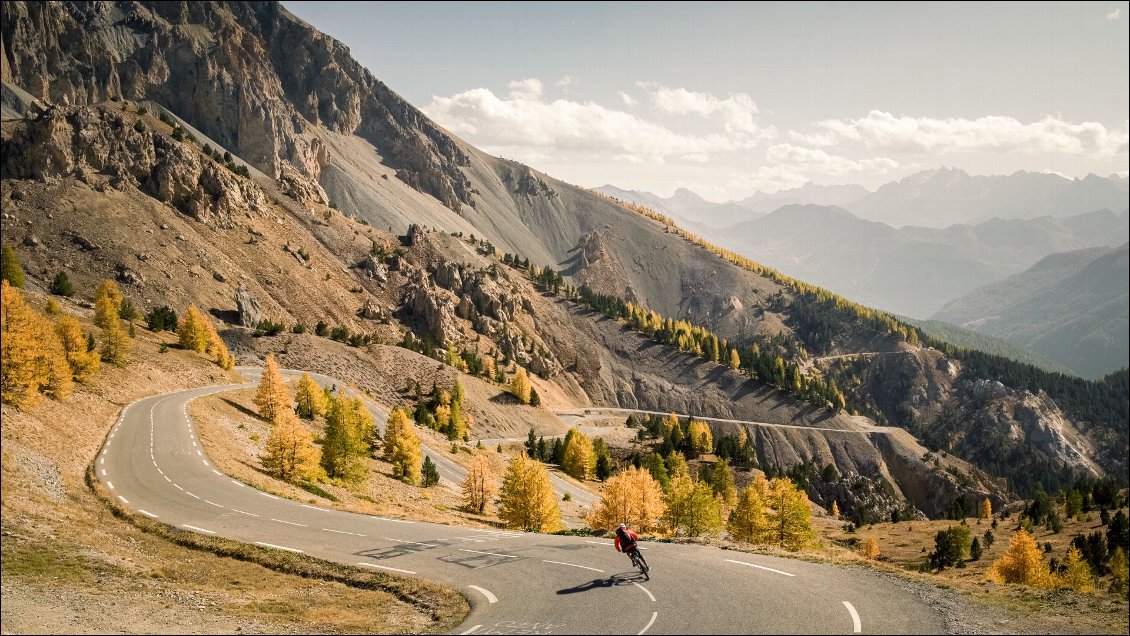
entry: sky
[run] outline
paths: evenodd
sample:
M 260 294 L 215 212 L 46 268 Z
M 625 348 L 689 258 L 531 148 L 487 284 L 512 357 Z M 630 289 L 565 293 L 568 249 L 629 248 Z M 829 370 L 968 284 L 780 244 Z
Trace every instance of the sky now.
M 523 3 L 352 3 L 283 1 L 285 8 L 348 46 L 354 57 L 377 77 L 448 130 L 489 153 L 521 161 L 556 178 L 590 187 L 608 184 L 667 195 L 685 186 L 710 200 L 722 201 L 814 183 L 857 183 L 871 189 L 927 168 L 958 167 L 972 174 L 1010 174 L 1018 170 L 1055 172 L 1070 178 L 1127 173 L 1130 116 L 1130 2 L 1016 3 Z

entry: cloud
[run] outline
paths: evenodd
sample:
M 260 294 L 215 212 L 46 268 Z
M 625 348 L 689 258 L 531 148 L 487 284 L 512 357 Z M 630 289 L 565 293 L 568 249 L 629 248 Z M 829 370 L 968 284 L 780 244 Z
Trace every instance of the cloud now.
M 757 122 L 758 106 L 747 93 L 737 93 L 724 98 L 719 98 L 709 93 L 690 91 L 684 88 L 670 88 L 650 83 L 640 83 L 641 88 L 650 91 L 652 101 L 657 110 L 663 113 L 679 115 L 692 114 L 720 120 L 728 133 L 737 133 L 754 134 L 760 132 Z
M 817 133 L 789 132 L 792 139 L 810 146 L 834 146 L 851 143 L 892 151 L 942 153 L 979 151 L 986 152 L 1053 152 L 1099 158 L 1107 158 L 1126 153 L 1130 142 L 1130 125 L 1108 129 L 1099 122 L 1072 123 L 1055 116 L 1047 116 L 1041 120 L 1027 124 L 1007 116 L 986 116 L 974 120 L 958 118 L 897 117 L 886 112 L 873 110 L 866 117 L 852 120 L 833 119 L 816 122 Z
M 618 93 L 624 104 L 629 107 L 635 107 L 639 102 L 630 95 L 622 91 Z
M 693 162 L 707 161 L 717 153 L 753 148 L 766 134 L 755 127 L 743 126 L 741 131 L 731 132 L 731 126 L 723 125 L 725 131 L 701 134 L 684 134 L 626 111 L 609 108 L 593 102 L 564 99 L 549 100 L 544 96 L 542 83 L 536 77 L 509 82 L 506 96 L 499 96 L 486 88 L 475 88 L 448 97 L 436 96 L 423 109 L 426 114 L 456 134 L 464 135 L 488 152 L 506 152 L 513 157 L 519 156 L 517 149 L 528 149 L 521 156 L 528 157 L 532 151 L 548 154 L 562 153 L 586 153 L 604 158 L 611 156 L 631 157 L 635 160 L 660 163 L 671 159 Z
M 775 165 L 773 166 L 760 166 L 754 171 L 737 175 L 731 178 L 727 184 L 733 191 L 750 193 L 757 191 L 771 193 L 781 190 L 798 188 L 811 180 L 791 166 L 783 165 Z
M 840 176 L 857 173 L 885 174 L 902 166 L 898 161 L 885 157 L 879 157 L 856 160 L 830 154 L 823 150 L 801 147 L 788 144 L 775 144 L 766 150 L 767 161 L 778 164 L 788 164 L 795 170 L 807 170 L 828 176 Z
M 555 85 L 560 88 L 567 92 L 574 86 L 579 82 L 574 76 L 567 74 L 558 80 Z
M 1109 13 L 1105 16 L 1107 20 L 1117 20 L 1120 18 L 1121 8 L 1116 8 L 1115 10 Z

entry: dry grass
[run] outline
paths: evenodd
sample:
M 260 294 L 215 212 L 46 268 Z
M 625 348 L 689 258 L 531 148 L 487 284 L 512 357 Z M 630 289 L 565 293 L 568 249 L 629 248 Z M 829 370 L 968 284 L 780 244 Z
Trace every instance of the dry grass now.
M 437 588 L 439 596 L 431 605 L 416 605 L 385 589 L 362 589 L 331 578 L 308 578 L 172 542 L 159 533 L 147 532 L 118 517 L 86 484 L 85 473 L 122 406 L 147 395 L 196 386 L 231 382 L 235 379 L 199 356 L 172 348 L 159 354 L 159 345 L 173 342 L 170 334 L 152 334 L 140 328 L 128 369 L 106 368 L 88 385 L 79 387 L 66 404 L 46 400 L 26 412 L 2 406 L 3 468 L 0 477 L 2 597 L 0 627 L 4 633 L 30 632 L 63 633 L 115 632 L 124 633 L 289 633 L 420 632 L 446 629 L 466 615 L 465 601 L 455 591 Z M 63 311 L 88 318 L 88 314 L 76 305 L 63 301 Z M 31 302 L 42 305 L 44 297 L 29 292 Z M 411 595 L 419 584 L 413 580 L 403 591 Z M 446 605 L 437 600 L 446 594 Z

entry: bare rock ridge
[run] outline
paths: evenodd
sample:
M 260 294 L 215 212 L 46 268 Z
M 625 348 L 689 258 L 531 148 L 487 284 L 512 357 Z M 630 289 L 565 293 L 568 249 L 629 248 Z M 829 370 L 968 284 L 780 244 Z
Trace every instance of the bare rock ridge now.
M 14 82 L 38 99 L 59 104 L 91 104 L 117 96 L 133 100 L 151 99 L 172 111 L 267 174 L 295 181 L 287 166 L 316 180 L 325 164 L 325 148 L 310 129 L 317 126 L 342 134 L 355 134 L 374 144 L 402 181 L 435 197 L 454 210 L 471 201 L 470 183 L 458 168 L 469 160 L 451 138 L 352 59 L 346 46 L 309 27 L 276 3 L 118 2 L 78 3 L 5 2 L 2 8 L 4 80 Z

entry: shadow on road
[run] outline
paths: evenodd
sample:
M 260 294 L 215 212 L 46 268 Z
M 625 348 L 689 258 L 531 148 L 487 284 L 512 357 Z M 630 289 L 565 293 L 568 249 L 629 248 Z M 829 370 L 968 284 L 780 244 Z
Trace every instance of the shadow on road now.
M 560 595 L 580 593 L 592 590 L 631 584 L 644 579 L 637 573 L 622 573 L 606 578 L 600 578 L 572 587 L 559 590 L 556 593 Z

